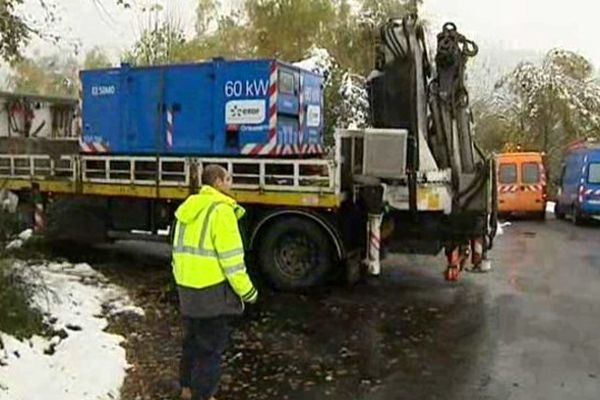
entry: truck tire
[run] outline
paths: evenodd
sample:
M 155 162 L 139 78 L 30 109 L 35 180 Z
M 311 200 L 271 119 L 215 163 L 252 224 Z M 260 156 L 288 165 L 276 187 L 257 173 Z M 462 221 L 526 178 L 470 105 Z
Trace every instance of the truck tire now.
M 51 242 L 92 244 L 108 242 L 108 234 L 107 224 L 108 218 L 106 204 L 104 201 L 96 199 L 72 198 L 58 198 L 48 205 L 46 212 L 47 223 L 45 233 L 45 238 Z
M 309 288 L 323 284 L 332 270 L 335 260 L 333 243 L 323 228 L 316 223 L 308 219 L 300 217 L 283 217 L 277 219 L 266 227 L 259 242 L 258 255 L 258 260 L 260 268 L 272 285 L 278 290 L 297 290 Z

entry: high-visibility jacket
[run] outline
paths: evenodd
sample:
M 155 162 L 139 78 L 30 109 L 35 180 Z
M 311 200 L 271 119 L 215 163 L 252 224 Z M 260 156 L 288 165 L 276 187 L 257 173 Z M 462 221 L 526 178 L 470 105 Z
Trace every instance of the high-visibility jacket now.
M 208 291 L 220 285 L 228 284 L 242 301 L 251 303 L 256 301 L 258 293 L 248 275 L 244 261 L 244 249 L 237 222 L 246 212 L 231 198 L 209 186 L 203 186 L 198 194 L 190 196 L 175 212 L 176 222 L 173 238 L 173 273 L 177 285 L 190 291 Z M 214 296 L 212 298 L 223 298 L 222 294 Z M 210 304 L 215 308 L 219 305 Z

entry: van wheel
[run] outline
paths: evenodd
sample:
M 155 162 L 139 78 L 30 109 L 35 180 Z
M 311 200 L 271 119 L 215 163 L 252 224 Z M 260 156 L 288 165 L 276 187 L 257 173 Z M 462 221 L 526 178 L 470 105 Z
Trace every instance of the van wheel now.
M 333 243 L 326 233 L 316 222 L 300 217 L 283 217 L 276 220 L 267 227 L 260 241 L 258 252 L 259 264 L 262 271 L 274 287 L 280 290 L 299 290 L 323 284 L 334 267 L 335 259 Z
M 581 212 L 580 211 L 576 206 L 573 206 L 573 221 L 576 226 L 580 226 L 584 225 L 585 221 L 585 219 Z
M 554 212 L 556 219 L 560 220 L 564 220 L 566 216 L 565 215 L 558 203 L 555 206 L 555 212 Z

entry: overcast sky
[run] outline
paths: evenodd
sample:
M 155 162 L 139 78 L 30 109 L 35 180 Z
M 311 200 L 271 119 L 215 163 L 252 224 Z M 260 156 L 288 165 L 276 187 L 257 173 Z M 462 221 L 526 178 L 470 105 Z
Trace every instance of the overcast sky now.
M 444 20 L 454 20 L 460 29 L 484 45 L 544 52 L 553 47 L 562 47 L 579 51 L 593 60 L 596 65 L 600 67 L 600 0 L 425 0 L 423 14 L 433 23 L 435 30 Z M 115 57 L 133 42 L 142 25 L 138 17 L 115 6 L 116 0 L 100 0 L 104 5 L 104 11 L 95 5 L 95 0 L 56 0 L 60 5 L 63 20 L 61 29 L 70 31 L 70 35 L 81 40 L 86 48 L 101 46 L 107 48 Z M 177 14 L 189 32 L 193 32 L 194 14 L 196 0 L 162 0 Z M 37 4 L 37 0 L 29 0 L 32 4 Z M 45 52 L 49 46 L 44 45 Z
M 68 47 L 69 39 L 81 41 L 84 51 L 97 46 L 105 48 L 113 58 L 118 59 L 118 55 L 128 48 L 136 39 L 145 25 L 143 17 L 138 13 L 125 10 L 121 7 L 116 5 L 117 0 L 54 0 L 58 7 L 57 13 L 61 19 L 58 28 L 62 36 L 66 36 L 63 46 Z M 178 18 L 188 33 L 193 33 L 197 0 L 130 0 L 137 4 L 154 3 L 162 3 Z M 37 39 L 30 47 L 29 51 L 51 52 L 53 47 Z M 26 0 L 26 11 L 33 13 L 38 9 L 38 0 Z
M 544 52 L 554 47 L 561 47 L 578 51 L 593 60 L 596 66 L 600 66 L 600 1 L 596 0 L 425 0 L 425 16 L 434 15 L 438 20 L 449 19 L 455 21 L 460 29 L 469 33 L 475 40 L 490 45 L 495 45 L 522 50 L 532 50 Z

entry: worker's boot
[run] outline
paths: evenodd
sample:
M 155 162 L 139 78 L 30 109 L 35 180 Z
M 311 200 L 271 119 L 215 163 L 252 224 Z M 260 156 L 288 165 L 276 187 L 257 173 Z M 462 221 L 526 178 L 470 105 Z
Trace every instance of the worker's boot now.
M 450 282 L 454 282 L 459 280 L 460 274 L 460 270 L 459 266 L 448 266 L 446 270 L 444 275 L 446 280 Z
M 460 246 L 456 246 L 454 247 L 446 248 L 446 254 L 448 265 L 446 270 L 444 276 L 447 281 L 451 282 L 458 281 L 461 269 L 460 268 L 462 255 Z
M 472 257 L 472 261 L 473 267 L 471 270 L 473 272 L 481 272 L 479 273 L 488 272 L 491 270 L 491 261 L 487 258 L 487 254 L 484 250 L 485 239 L 476 239 L 471 242 Z
M 473 272 L 484 273 L 491 271 L 491 261 L 487 258 L 482 260 L 469 271 Z

